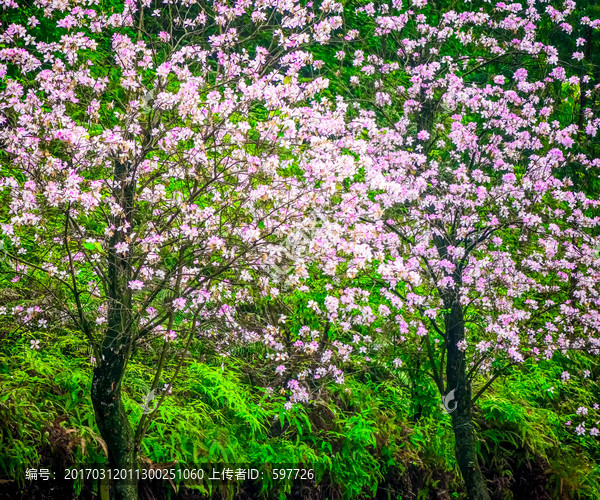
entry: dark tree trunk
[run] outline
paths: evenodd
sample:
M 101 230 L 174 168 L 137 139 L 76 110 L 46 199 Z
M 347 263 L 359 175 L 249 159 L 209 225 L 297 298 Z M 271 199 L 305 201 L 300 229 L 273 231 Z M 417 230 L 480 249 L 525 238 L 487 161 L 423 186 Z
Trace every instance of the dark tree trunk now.
M 465 355 L 457 346 L 458 342 L 464 339 L 464 324 L 463 311 L 458 299 L 454 299 L 451 304 L 445 306 L 450 309 L 445 321 L 445 328 L 448 341 L 446 370 L 448 387 L 448 391 L 456 390 L 454 395 L 456 406 L 451 414 L 453 429 L 455 437 L 455 453 L 467 490 L 470 500 L 490 500 L 486 484 L 478 464 L 475 436 L 472 421 L 471 387 L 466 374 L 466 366 Z
M 431 134 L 433 127 L 434 123 L 435 103 L 431 100 L 426 98 L 422 91 L 420 100 L 421 104 L 421 109 L 417 123 L 417 130 L 419 131 L 424 130 Z
M 128 478 L 131 470 L 132 478 L 124 480 L 120 479 L 114 480 L 111 486 L 111 499 L 118 500 L 137 500 L 137 484 L 135 472 L 137 468 L 137 462 L 132 429 L 125 411 L 121 397 L 121 379 L 124 369 L 125 357 L 113 351 L 111 347 L 106 346 L 102 351 L 105 359 L 95 368 L 92 385 L 92 400 L 95 411 L 96 421 L 100 433 L 107 446 L 109 467 L 113 469 L 125 470 Z
M 137 459 L 133 432 L 122 401 L 121 392 L 122 380 L 131 350 L 134 332 L 131 320 L 131 294 L 128 288 L 128 283 L 131 278 L 131 260 L 130 253 L 117 251 L 114 246 L 128 241 L 127 231 L 117 229 L 124 226 L 126 221 L 132 224 L 134 184 L 127 179 L 130 173 L 127 164 L 117 163 L 115 167 L 115 179 L 118 184 L 114 191 L 115 198 L 123 210 L 122 214 L 111 217 L 112 233 L 109 242 L 108 256 L 107 291 L 108 298 L 107 329 L 100 351 L 101 357 L 97 362 L 93 377 L 91 395 L 99 431 L 107 446 L 110 469 L 126 470 L 127 479 L 114 480 L 111 489 L 111 498 L 118 500 L 137 500 Z

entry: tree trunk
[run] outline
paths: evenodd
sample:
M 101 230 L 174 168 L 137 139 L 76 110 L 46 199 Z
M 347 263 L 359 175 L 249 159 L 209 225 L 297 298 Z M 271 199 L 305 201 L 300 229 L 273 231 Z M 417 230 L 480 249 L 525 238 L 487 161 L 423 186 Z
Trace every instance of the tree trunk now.
M 131 275 L 131 253 L 120 249 L 117 244 L 128 242 L 126 226 L 132 224 L 134 185 L 128 177 L 130 173 L 128 164 L 117 162 L 115 166 L 115 180 L 117 184 L 114 190 L 116 201 L 122 209 L 122 213 L 111 216 L 111 235 L 108 248 L 107 329 L 100 351 L 101 357 L 97 362 L 93 377 L 91 395 L 99 431 L 107 446 L 109 467 L 113 470 L 119 469 L 118 478 L 112 482 L 111 498 L 118 500 L 137 500 L 137 452 L 135 446 L 134 435 L 122 401 L 121 392 L 122 381 L 134 338 L 134 331 L 132 323 L 131 295 L 128 285 Z M 124 472 L 127 478 L 121 478 Z
M 470 500 L 490 500 L 486 484 L 478 464 L 475 436 L 472 421 L 471 387 L 466 375 L 466 364 L 464 352 L 458 349 L 457 343 L 464 339 L 464 324 L 463 311 L 458 299 L 454 299 L 451 304 L 445 306 L 451 310 L 445 320 L 445 328 L 448 341 L 446 373 L 449 391 L 455 390 L 454 396 L 456 405 L 454 410 L 451 414 L 453 429 L 455 437 L 455 453 Z
M 117 353 L 105 343 L 102 351 L 104 358 L 94 371 L 92 386 L 92 400 L 95 411 L 96 421 L 100 433 L 107 446 L 109 467 L 113 470 L 118 469 L 120 477 L 125 471 L 127 479 L 120 479 L 114 480 L 111 486 L 111 499 L 118 500 L 137 500 L 137 483 L 136 479 L 137 463 L 132 429 L 125 411 L 121 397 L 121 380 L 125 364 L 125 358 L 121 353 Z M 116 476 L 113 472 L 112 477 Z

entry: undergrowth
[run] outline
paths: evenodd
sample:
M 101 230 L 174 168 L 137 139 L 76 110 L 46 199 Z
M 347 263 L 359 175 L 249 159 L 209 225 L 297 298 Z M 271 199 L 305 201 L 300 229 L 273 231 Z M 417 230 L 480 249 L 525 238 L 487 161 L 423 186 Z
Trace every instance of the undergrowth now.
M 141 463 L 147 465 L 177 462 L 184 464 L 285 464 L 289 467 L 311 464 L 317 474 L 311 489 L 314 498 L 465 498 L 453 452 L 453 436 L 449 417 L 440 410 L 438 400 L 422 399 L 418 416 L 409 390 L 396 375 L 384 372 L 367 379 L 358 374 L 349 374 L 344 385 L 330 384 L 314 402 L 285 411 L 283 395 L 249 383 L 246 367 L 236 360 L 204 356 L 201 363 L 191 355 L 171 391 L 164 399 L 141 445 Z M 551 387 L 560 376 L 560 366 L 539 364 L 527 367 L 495 385 L 478 402 L 475 413 L 483 468 L 497 499 L 542 498 L 600 498 L 599 451 L 573 434 L 564 422 L 574 411 L 575 401 L 598 401 L 594 383 Z M 0 354 L 0 473 L 4 481 L 13 481 L 16 489 L 27 491 L 25 471 L 30 468 L 59 468 L 107 462 L 105 446 L 96 429 L 93 410 L 89 397 L 92 369 L 85 344 L 75 334 L 67 332 L 39 351 L 31 350 L 25 338 L 4 344 Z M 292 484 L 264 479 L 252 485 L 231 481 L 225 486 L 205 479 L 184 485 L 205 497 L 222 498 L 249 497 L 280 498 L 299 495 Z M 148 392 L 153 373 L 152 357 L 140 352 L 131 363 L 124 384 L 125 405 L 133 427 L 141 420 L 144 395 Z M 97 485 L 78 482 L 74 486 L 74 495 L 84 490 L 97 493 Z M 175 482 L 163 486 L 165 499 L 184 486 Z M 584 369 L 590 362 L 583 356 L 563 362 Z M 165 380 L 172 374 L 173 366 L 166 367 Z

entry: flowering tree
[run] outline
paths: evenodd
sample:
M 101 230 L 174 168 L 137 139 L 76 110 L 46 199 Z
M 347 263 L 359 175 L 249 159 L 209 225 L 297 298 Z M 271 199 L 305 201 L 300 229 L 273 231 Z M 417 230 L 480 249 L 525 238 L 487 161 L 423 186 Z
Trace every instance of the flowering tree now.
M 591 58 L 592 35 L 600 26 L 600 21 L 576 14 L 574 1 L 556 5 L 536 2 L 488 5 L 472 10 L 442 12 L 420 0 L 405 7 L 402 2 L 369 3 L 356 9 L 355 39 L 374 40 L 371 51 L 350 43 L 335 55 L 341 61 L 337 70 L 355 104 L 355 117 L 348 125 L 350 135 L 339 143 L 359 157 L 363 170 L 355 174 L 336 201 L 338 230 L 330 248 L 337 248 L 347 278 L 369 278 L 368 287 L 379 286 L 387 304 L 381 304 L 378 315 L 391 318 L 391 339 L 403 354 L 396 360 L 425 357 L 431 378 L 450 406 L 457 460 L 471 499 L 490 498 L 478 464 L 472 417 L 473 404 L 497 378 L 528 360 L 551 359 L 556 351 L 583 350 L 597 356 L 600 299 L 598 281 L 600 274 L 598 201 L 576 186 L 567 174 L 576 170 L 595 173 L 600 161 L 588 154 L 600 123 L 597 113 L 598 85 L 592 79 L 597 72 Z M 333 317 L 347 316 L 361 307 L 336 289 L 325 300 Z M 547 44 L 547 32 L 555 26 L 568 33 L 581 33 L 565 62 L 565 47 Z M 370 346 L 371 352 L 382 352 L 381 340 Z
M 137 448 L 153 414 L 144 415 L 134 431 L 121 402 L 122 379 L 134 347 L 141 339 L 163 344 L 151 390 L 156 390 L 171 344 L 185 351 L 194 338 L 215 338 L 225 353 L 233 343 L 261 340 L 261 325 L 243 326 L 238 320 L 238 306 L 252 301 L 254 285 L 261 282 L 264 293 L 276 294 L 265 286 L 266 268 L 276 259 L 280 237 L 306 221 L 330 186 L 330 178 L 346 161 L 332 157 L 326 128 L 343 122 L 343 109 L 333 112 L 327 104 L 298 107 L 327 86 L 327 80 L 298 78 L 313 59 L 301 46 L 325 43 L 340 25 L 339 4 L 325 2 L 317 11 L 296 1 L 222 3 L 126 1 L 121 11 L 108 10 L 101 5 L 43 0 L 21 10 L 15 2 L 3 2 L 2 48 L 0 52 L 0 141 L 2 145 L 2 233 L 6 256 L 2 264 L 20 293 L 6 313 L 24 328 L 71 325 L 89 340 L 94 371 L 91 395 L 98 427 L 107 447 L 110 466 L 127 469 L 137 467 Z M 137 498 L 135 482 L 117 482 L 116 498 Z M 297 175 L 298 166 L 321 165 L 328 160 L 327 172 L 316 167 L 309 183 Z

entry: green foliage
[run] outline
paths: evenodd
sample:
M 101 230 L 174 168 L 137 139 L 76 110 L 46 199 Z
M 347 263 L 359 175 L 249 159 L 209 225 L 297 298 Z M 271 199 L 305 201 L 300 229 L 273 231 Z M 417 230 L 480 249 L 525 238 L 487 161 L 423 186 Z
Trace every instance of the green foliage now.
M 454 493 L 456 499 L 464 496 L 457 469 L 450 418 L 441 411 L 438 400 L 425 379 L 420 382 L 420 393 L 403 382 L 414 377 L 377 369 L 348 374 L 345 385 L 328 384 L 314 403 L 285 410 L 283 397 L 250 384 L 245 373 L 249 368 L 239 360 L 256 354 L 248 351 L 235 358 L 209 357 L 205 352 L 203 362 L 189 359 L 172 391 L 161 403 L 142 443 L 141 464 L 176 462 L 210 466 L 230 464 L 286 464 L 287 468 L 310 464 L 317 474 L 311 487 L 325 498 L 364 498 L 395 491 L 391 498 L 435 498 L 443 491 Z M 499 498 L 521 498 L 514 492 L 527 474 L 545 486 L 542 491 L 551 498 L 600 498 L 599 451 L 586 439 L 579 439 L 565 424 L 565 418 L 575 414 L 572 401 L 590 404 L 599 397 L 593 382 L 556 385 L 563 368 L 575 373 L 595 366 L 583 355 L 552 364 L 542 363 L 512 374 L 504 383 L 497 383 L 480 401 L 475 417 L 479 428 L 481 459 Z M 53 333 L 51 343 L 43 338 L 40 351 L 30 349 L 28 337 L 3 343 L 0 355 L 0 477 L 16 479 L 22 489 L 28 487 L 23 477 L 27 468 L 67 466 L 106 462 L 106 452 L 94 424 L 94 414 L 89 398 L 91 367 L 85 342 L 74 332 Z M 155 367 L 151 353 L 140 350 L 131 363 L 124 385 L 125 406 L 134 427 L 142 416 L 141 402 L 149 389 Z M 225 487 L 207 478 L 184 483 L 205 496 L 232 498 L 248 486 L 234 481 Z M 272 481 L 268 476 L 257 483 L 256 492 L 266 498 L 284 498 L 294 490 L 292 481 Z M 416 406 L 409 404 L 415 393 L 422 406 L 419 416 L 415 414 Z M 75 483 L 75 493 L 97 485 Z M 164 378 L 169 381 L 174 366 L 166 366 Z
M 535 478 L 536 473 L 545 476 L 548 483 L 547 494 L 552 498 L 600 498 L 600 470 L 597 465 L 600 457 L 598 448 L 589 437 L 577 438 L 570 427 L 565 425 L 570 417 L 575 420 L 575 405 L 590 404 L 598 399 L 597 389 L 593 383 L 559 383 L 561 370 L 568 370 L 579 373 L 590 366 L 589 356 L 581 355 L 560 360 L 556 363 L 541 363 L 513 373 L 505 382 L 496 386 L 481 402 L 481 425 L 480 434 L 481 452 L 483 459 L 496 474 L 509 473 L 507 486 L 514 485 L 522 476 Z M 499 487 L 498 494 L 500 498 L 517 498 L 503 487 Z

